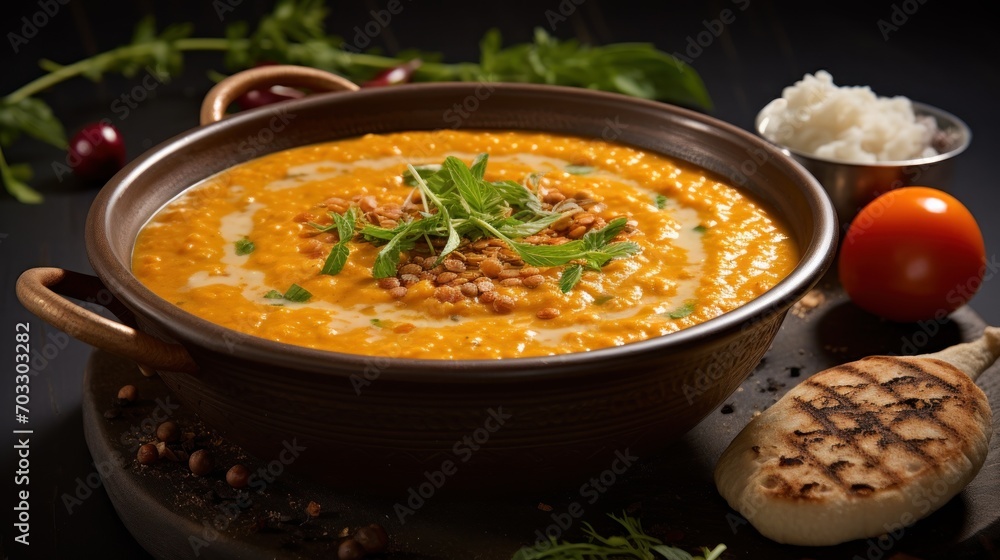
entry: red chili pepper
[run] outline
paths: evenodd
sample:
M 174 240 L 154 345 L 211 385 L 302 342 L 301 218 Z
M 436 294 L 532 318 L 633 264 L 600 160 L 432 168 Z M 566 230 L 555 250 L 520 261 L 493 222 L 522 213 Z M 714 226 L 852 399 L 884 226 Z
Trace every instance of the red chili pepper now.
M 361 87 L 380 87 L 396 85 L 411 82 L 413 73 L 419 68 L 422 63 L 421 59 L 413 59 L 405 63 L 382 71 L 370 80 L 363 83 Z

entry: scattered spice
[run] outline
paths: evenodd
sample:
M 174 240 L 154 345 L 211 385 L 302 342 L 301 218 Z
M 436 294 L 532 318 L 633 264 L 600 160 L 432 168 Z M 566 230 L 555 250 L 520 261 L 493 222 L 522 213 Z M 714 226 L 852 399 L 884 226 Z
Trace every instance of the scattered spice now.
M 791 307 L 790 311 L 797 317 L 803 319 L 814 309 L 822 305 L 825 301 L 826 297 L 820 289 L 811 290 Z
M 314 501 L 310 501 L 307 505 L 305 509 L 306 513 L 310 518 L 314 518 L 319 516 L 322 510 L 322 508 L 320 504 Z M 227 476 L 228 479 L 228 473 Z

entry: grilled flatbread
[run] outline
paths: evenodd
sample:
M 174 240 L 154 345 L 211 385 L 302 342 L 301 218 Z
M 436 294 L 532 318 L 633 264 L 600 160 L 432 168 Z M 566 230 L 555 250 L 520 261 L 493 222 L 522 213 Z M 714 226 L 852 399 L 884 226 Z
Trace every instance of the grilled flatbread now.
M 938 353 L 911 357 L 877 356 L 838 366 L 813 375 L 748 424 L 721 455 L 714 474 L 719 493 L 763 535 L 778 542 L 799 545 L 827 545 L 876 536 L 903 528 L 930 514 L 953 497 L 973 479 L 985 461 L 991 435 L 991 412 L 985 395 L 973 381 L 1000 356 L 1000 328 L 988 327 L 980 340 L 954 346 Z

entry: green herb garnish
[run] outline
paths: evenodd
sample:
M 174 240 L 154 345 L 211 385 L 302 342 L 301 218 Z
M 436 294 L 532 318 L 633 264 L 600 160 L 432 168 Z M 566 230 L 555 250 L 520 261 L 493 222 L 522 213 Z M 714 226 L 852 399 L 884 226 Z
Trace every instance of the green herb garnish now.
M 255 244 L 247 238 L 245 237 L 235 242 L 235 249 L 236 255 L 241 256 L 247 255 L 251 253 L 255 250 Z
M 579 206 L 571 203 L 549 210 L 544 210 L 536 192 L 510 180 L 490 182 L 483 179 L 489 155 L 484 153 L 477 156 L 470 167 L 457 158 L 448 156 L 438 170 L 430 173 L 408 166 L 408 177 L 415 183 L 425 207 L 421 218 L 400 222 L 393 230 L 367 224 L 360 231 L 363 239 L 383 246 L 376 258 L 373 269 L 373 277 L 380 278 L 395 276 L 401 254 L 426 241 L 433 255 L 436 250 L 430 238 L 442 238 L 446 240 L 437 255 L 438 263 L 458 247 L 463 237 L 475 240 L 484 237 L 494 237 L 502 240 L 528 265 L 542 267 L 566 266 L 559 287 L 566 293 L 579 281 L 584 269 L 599 270 L 611 260 L 628 256 L 640 251 L 634 242 L 612 241 L 625 227 L 627 219 L 621 217 L 613 220 L 600 230 L 591 230 L 581 238 L 559 245 L 534 245 L 514 240 L 538 233 L 565 215 L 580 211 Z
M 601 294 L 596 297 L 594 301 L 594 305 L 602 305 L 612 300 L 615 296 L 607 294 Z
M 580 165 L 568 165 L 564 168 L 566 172 L 574 175 L 586 175 L 592 173 L 594 170 L 594 168 L 590 166 Z
M 335 227 L 338 232 L 338 242 L 334 245 L 321 270 L 321 274 L 332 275 L 338 274 L 346 264 L 350 251 L 347 243 L 353 238 L 357 219 L 357 211 L 355 207 L 350 207 L 343 215 L 334 213 L 329 213 L 333 220 L 331 227 Z M 325 232 L 327 228 L 321 227 Z
M 120 73 L 137 80 L 150 74 L 160 83 L 181 73 L 185 54 L 197 51 L 222 53 L 229 71 L 247 68 L 261 61 L 310 66 L 339 74 L 357 82 L 366 81 L 384 70 L 405 64 L 418 55 L 422 62 L 413 75 L 413 81 L 519 82 L 552 84 L 597 89 L 709 110 L 712 103 L 698 73 L 683 61 L 646 43 L 622 43 L 591 47 L 573 40 L 560 41 L 538 27 L 531 42 L 503 47 L 500 32 L 491 29 L 481 38 L 479 62 L 442 63 L 439 54 L 408 52 L 408 56 L 395 58 L 359 51 L 342 38 L 325 33 L 327 9 L 322 0 L 285 0 L 277 2 L 272 12 L 262 17 L 253 29 L 245 20 L 228 24 L 222 37 L 192 37 L 193 24 L 180 22 L 158 31 L 151 16 L 137 23 L 130 43 L 66 65 L 45 59 L 38 62 L 44 74 L 0 98 L 0 143 L 6 148 L 19 134 L 26 134 L 63 150 L 67 143 L 64 128 L 48 106 L 35 96 L 55 85 L 80 76 L 97 81 L 105 74 Z M 39 203 L 43 198 L 12 171 L 0 151 L 0 176 L 8 191 L 23 203 Z M 231 5 L 215 3 L 220 18 L 235 9 Z M 12 43 L 16 54 L 21 45 Z
M 700 234 L 704 234 L 708 229 L 706 226 L 702 225 L 698 225 L 693 228 L 693 231 Z
M 669 198 L 667 196 L 660 194 L 655 194 L 654 201 L 656 208 L 661 210 L 665 208 L 669 202 Z
M 671 319 L 680 319 L 688 316 L 694 312 L 696 302 L 692 300 L 684 302 L 684 304 L 664 314 Z
M 311 298 L 312 294 L 300 286 L 293 283 L 284 294 L 284 299 L 295 302 L 303 302 L 307 301 Z
M 284 294 L 273 289 L 264 294 L 263 298 L 270 299 L 282 299 L 294 302 L 303 302 L 307 301 L 311 298 L 312 294 L 297 284 L 293 283 Z
M 584 531 L 588 536 L 590 542 L 582 543 L 559 542 L 551 536 L 548 545 L 543 551 L 532 547 L 523 547 L 514 554 L 512 560 L 573 560 L 614 559 L 655 560 L 660 557 L 670 560 L 717 560 L 726 549 L 725 544 L 719 544 L 713 549 L 702 547 L 700 556 L 695 556 L 682 549 L 666 545 L 659 539 L 648 535 L 644 532 L 638 519 L 624 515 L 620 518 L 614 515 L 608 515 L 627 530 L 628 535 L 605 537 L 599 535 L 589 523 L 584 523 Z

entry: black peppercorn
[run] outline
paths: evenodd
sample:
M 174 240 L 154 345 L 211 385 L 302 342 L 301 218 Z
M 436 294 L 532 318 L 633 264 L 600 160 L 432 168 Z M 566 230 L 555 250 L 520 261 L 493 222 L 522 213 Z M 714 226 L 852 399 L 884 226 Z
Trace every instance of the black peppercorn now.
M 125 385 L 119 389 L 117 397 L 118 403 L 122 405 L 127 405 L 137 400 L 138 396 L 137 388 L 133 385 Z
M 176 423 L 172 421 L 165 421 L 158 426 L 156 430 L 156 436 L 161 442 L 171 443 L 176 441 L 179 439 L 180 433 Z
M 236 464 L 229 469 L 226 475 L 226 481 L 231 487 L 239 489 L 244 488 L 249 484 L 250 471 L 243 464 Z
M 377 553 L 384 552 L 388 544 L 388 536 L 386 531 L 380 524 L 373 524 L 358 529 L 353 538 L 369 553 Z
M 353 539 L 349 539 L 342 542 L 339 546 L 337 556 L 338 560 L 362 560 L 366 554 L 366 552 L 362 545 Z
M 156 445 L 148 443 L 139 447 L 137 454 L 137 460 L 140 464 L 147 465 L 154 463 L 159 459 L 159 454 Z
M 214 467 L 214 460 L 209 451 L 203 449 L 195 451 L 191 454 L 188 461 L 190 471 L 196 476 L 202 476 L 209 473 Z

